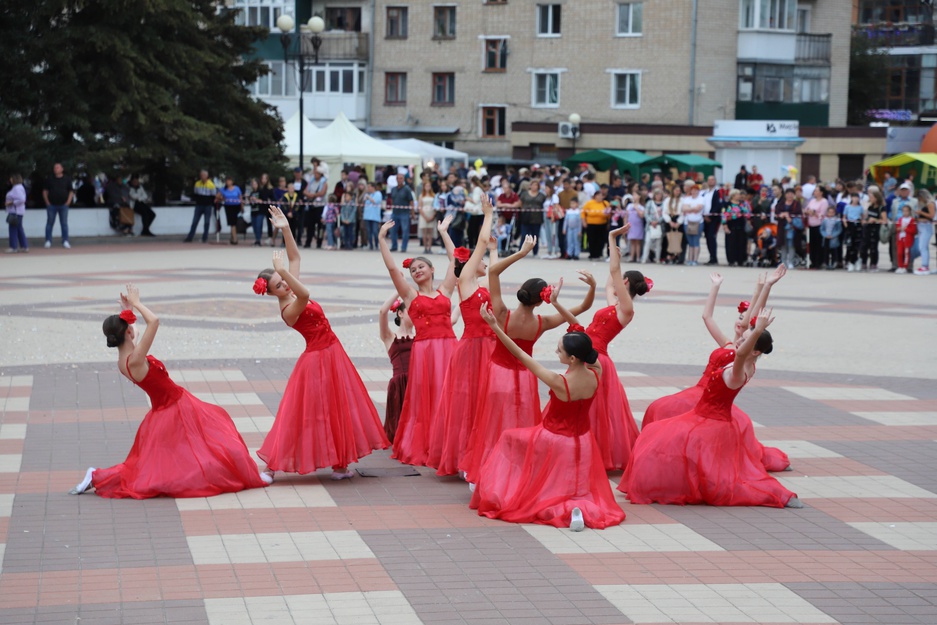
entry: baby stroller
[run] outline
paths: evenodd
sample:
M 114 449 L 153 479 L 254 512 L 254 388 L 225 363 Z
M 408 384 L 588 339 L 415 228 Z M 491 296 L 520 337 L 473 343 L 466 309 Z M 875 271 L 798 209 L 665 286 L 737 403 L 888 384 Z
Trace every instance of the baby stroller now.
M 759 229 L 755 248 L 749 261 L 748 265 L 758 267 L 774 267 L 778 265 L 777 234 L 777 224 L 766 224 Z

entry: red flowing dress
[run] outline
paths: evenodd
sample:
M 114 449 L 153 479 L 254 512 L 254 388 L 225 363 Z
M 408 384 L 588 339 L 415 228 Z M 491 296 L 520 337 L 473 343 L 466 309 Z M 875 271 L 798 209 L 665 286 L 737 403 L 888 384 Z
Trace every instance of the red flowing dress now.
M 388 351 L 393 370 L 392 376 L 388 383 L 385 410 L 384 429 L 390 443 L 394 440 L 407 388 L 410 356 L 413 342 L 413 337 L 395 337 Z
M 433 421 L 437 419 L 442 388 L 456 341 L 452 328 L 450 299 L 437 291 L 437 295 L 432 298 L 420 293 L 410 304 L 409 313 L 416 332 L 411 352 L 407 389 L 394 442 L 392 457 L 405 464 L 424 466 L 428 460 L 429 436 Z
M 385 449 L 389 444 L 377 412 L 358 373 L 329 324 L 320 305 L 310 300 L 292 327 L 306 339 L 306 348 L 294 367 L 283 394 L 274 423 L 258 453 L 270 470 L 306 474 L 325 467 L 342 468 L 370 454 L 373 449 Z
M 652 423 L 678 416 L 692 409 L 699 400 L 707 383 L 715 371 L 731 363 L 736 355 L 733 343 L 728 343 L 724 346 L 717 348 L 711 353 L 705 371 L 696 385 L 674 394 L 657 399 L 646 409 L 641 428 L 645 428 Z M 731 410 L 732 416 L 741 431 L 743 442 L 757 457 L 761 458 L 766 470 L 776 472 L 786 470 L 790 465 L 790 461 L 786 453 L 777 448 L 763 446 L 755 436 L 752 421 L 746 413 L 733 404 Z
M 223 408 L 201 401 L 171 380 L 163 363 L 148 354 L 149 370 L 140 382 L 128 377 L 150 397 L 151 407 L 138 428 L 133 445 L 125 461 L 113 467 L 94 470 L 92 484 L 97 495 L 108 498 L 127 498 L 142 499 L 163 496 L 178 498 L 210 496 L 264 486 L 257 464 L 250 454 L 232 419 Z
M 453 351 L 441 396 L 438 416 L 431 425 L 427 466 L 437 468 L 437 476 L 455 475 L 471 434 L 479 402 L 481 378 L 487 367 L 498 340 L 490 326 L 482 319 L 479 311 L 482 303 L 490 303 L 490 293 L 485 287 L 479 287 L 472 295 L 460 303 L 460 309 L 464 324 L 463 335 Z
M 731 415 L 732 404 L 741 389 L 729 389 L 723 379 L 724 367 L 713 372 L 697 405 L 689 412 L 665 421 L 653 423 L 642 431 L 633 451 L 631 460 L 618 487 L 634 504 L 706 504 L 720 506 L 757 506 L 784 507 L 794 494 L 766 472 L 761 460 L 743 442 L 739 427 Z
M 580 507 L 586 527 L 600 529 L 618 524 L 625 520 L 625 513 L 616 501 L 603 464 L 601 453 L 590 431 L 589 411 L 598 392 L 592 397 L 574 401 L 562 401 L 550 390 L 550 400 L 544 412 L 542 423 L 533 427 L 505 430 L 481 469 L 470 506 L 478 510 L 479 515 L 517 523 L 534 523 L 563 527 L 569 527 L 573 508 Z M 599 375 L 593 371 L 600 385 Z
M 539 424 L 542 418 L 537 378 L 499 341 L 494 348 L 486 374 L 482 376 L 478 392 L 481 399 L 476 412 L 474 426 L 459 468 L 466 473 L 466 480 L 472 482 L 503 432 L 508 429 L 529 427 Z M 531 356 L 535 342 L 542 334 L 542 318 L 538 315 L 538 329 L 534 340 L 512 339 L 524 352 Z M 508 312 L 503 331 L 508 332 L 510 317 Z
M 607 470 L 623 470 L 627 465 L 639 431 L 630 407 L 626 393 L 612 361 L 608 355 L 608 344 L 623 330 L 615 306 L 609 306 L 596 312 L 592 321 L 586 331 L 599 355 L 598 359 L 603 371 L 599 388 L 589 411 L 591 430 L 601 452 L 603 464 Z

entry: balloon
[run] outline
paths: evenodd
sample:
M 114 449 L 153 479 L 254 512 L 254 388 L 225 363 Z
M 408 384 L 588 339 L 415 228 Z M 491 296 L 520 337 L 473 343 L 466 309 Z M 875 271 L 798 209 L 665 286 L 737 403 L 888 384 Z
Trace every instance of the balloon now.
M 474 166 L 476 170 L 477 171 L 478 171 L 482 168 L 483 164 L 483 159 L 479 158 L 474 161 Z

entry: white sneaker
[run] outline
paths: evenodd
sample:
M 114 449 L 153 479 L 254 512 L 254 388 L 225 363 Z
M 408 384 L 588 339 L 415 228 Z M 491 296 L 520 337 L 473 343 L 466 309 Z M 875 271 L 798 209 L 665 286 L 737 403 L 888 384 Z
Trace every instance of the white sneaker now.
M 914 271 L 915 276 L 916 275 L 928 275 L 930 274 L 930 270 L 926 267 L 920 267 Z
M 52 247 L 52 245 L 51 241 L 46 241 L 44 245 L 44 248 L 48 249 Z
M 908 271 L 904 268 L 898 268 L 895 273 L 898 274 L 906 274 L 907 272 Z
M 63 242 L 63 247 L 67 249 L 70 249 L 71 247 L 70 243 L 68 241 L 64 241 L 66 242 Z
M 847 272 L 852 272 L 856 269 L 854 269 L 854 265 L 852 263 L 848 263 L 847 266 Z
M 581 510 L 576 506 L 572 511 L 570 524 L 569 529 L 575 532 L 581 532 L 585 528 L 583 516 Z

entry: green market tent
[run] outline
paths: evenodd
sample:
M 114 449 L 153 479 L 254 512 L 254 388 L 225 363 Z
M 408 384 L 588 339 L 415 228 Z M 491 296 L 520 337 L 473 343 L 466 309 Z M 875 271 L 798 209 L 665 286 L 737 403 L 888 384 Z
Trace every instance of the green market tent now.
M 717 167 L 721 168 L 722 164 L 714 160 L 702 156 L 691 154 L 666 154 L 650 159 L 641 164 L 641 171 L 649 171 L 655 168 L 665 169 L 670 168 L 676 168 L 680 171 L 692 171 L 702 173 L 707 176 L 713 174 L 713 170 Z
M 886 172 L 897 178 L 906 178 L 911 172 L 915 173 L 914 184 L 919 187 L 937 188 L 937 153 L 902 153 L 873 164 L 870 168 L 873 177 L 880 184 L 884 184 L 884 176 Z
M 642 152 L 630 150 L 611 150 L 599 149 L 577 153 L 563 161 L 563 165 L 576 172 L 579 163 L 588 163 L 600 171 L 607 171 L 617 168 L 620 173 L 630 173 L 633 179 L 638 179 L 640 174 L 640 166 L 651 158 Z

